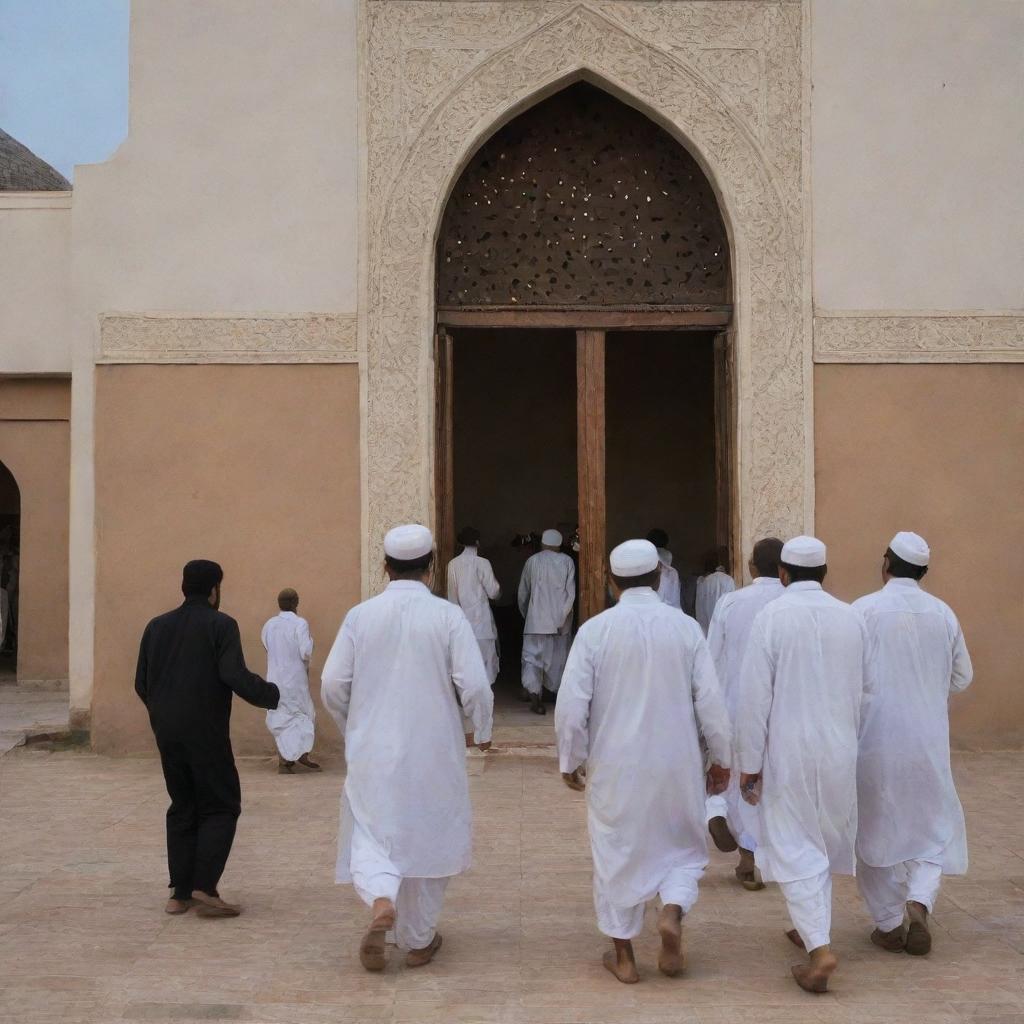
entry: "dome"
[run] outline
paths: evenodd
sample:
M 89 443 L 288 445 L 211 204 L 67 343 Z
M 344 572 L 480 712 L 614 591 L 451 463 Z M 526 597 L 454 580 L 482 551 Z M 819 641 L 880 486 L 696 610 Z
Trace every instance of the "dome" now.
M 4 131 L 0 129 L 0 191 L 59 191 L 70 190 L 72 186 L 66 178 L 30 150 Z

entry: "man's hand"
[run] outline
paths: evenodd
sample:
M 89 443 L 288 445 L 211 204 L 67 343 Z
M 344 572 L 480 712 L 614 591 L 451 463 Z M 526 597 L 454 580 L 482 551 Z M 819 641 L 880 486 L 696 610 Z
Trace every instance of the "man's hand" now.
M 706 787 L 709 795 L 717 795 L 723 793 L 728 787 L 731 776 L 730 769 L 716 764 L 712 764 L 707 773 L 707 783 Z
M 755 806 L 759 803 L 761 794 L 761 774 L 740 773 L 740 790 L 742 798 L 750 805 Z
M 484 752 L 490 749 L 492 745 L 492 741 L 488 741 L 484 742 L 475 744 L 480 751 Z
M 585 783 L 581 774 L 581 769 L 579 767 L 570 773 L 562 773 L 562 777 L 565 784 L 572 790 L 582 792 L 585 788 Z

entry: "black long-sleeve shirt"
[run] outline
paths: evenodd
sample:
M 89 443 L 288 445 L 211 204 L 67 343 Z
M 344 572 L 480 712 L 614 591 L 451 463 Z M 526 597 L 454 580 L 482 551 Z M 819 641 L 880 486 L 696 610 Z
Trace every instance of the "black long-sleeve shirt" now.
M 270 709 L 278 707 L 279 689 L 246 668 L 237 622 L 229 616 L 212 608 L 205 597 L 189 597 L 177 608 L 152 620 L 146 627 L 141 642 L 134 689 L 146 705 L 157 743 L 180 743 L 197 750 L 230 747 L 230 721 L 232 692 L 254 706 Z

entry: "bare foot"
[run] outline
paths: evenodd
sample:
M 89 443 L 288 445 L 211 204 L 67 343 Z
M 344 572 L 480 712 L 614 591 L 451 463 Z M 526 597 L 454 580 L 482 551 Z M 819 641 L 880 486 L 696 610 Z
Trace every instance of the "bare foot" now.
M 870 935 L 871 942 L 877 946 L 889 952 L 899 953 L 904 951 L 907 938 L 907 929 L 902 925 L 890 931 L 883 931 L 877 928 Z
M 384 898 L 379 898 L 374 901 L 372 910 L 373 916 L 371 923 L 360 944 L 359 956 L 362 966 L 369 971 L 383 971 L 386 966 L 386 932 L 395 926 L 395 907 L 391 900 Z
M 613 940 L 615 950 L 604 953 L 603 962 L 604 967 L 620 981 L 625 984 L 636 984 L 639 980 L 639 975 L 637 970 L 631 941 L 626 940 Z
M 928 912 L 926 907 L 920 903 L 912 901 L 907 903 L 907 910 L 910 921 L 906 939 L 905 952 L 910 955 L 915 956 L 927 955 L 931 951 L 932 939 L 928 924 Z
M 683 972 L 685 965 L 682 949 L 682 923 L 683 913 L 680 905 L 668 904 L 661 909 L 658 920 L 658 929 L 662 943 L 658 959 L 658 969 L 667 976 L 674 977 Z
M 740 857 L 739 862 L 735 870 L 735 875 L 743 887 L 749 891 L 759 891 L 764 889 L 765 885 L 758 875 L 753 852 L 740 847 L 739 849 Z
M 727 820 L 721 816 L 717 816 L 710 819 L 708 823 L 708 829 L 717 849 L 723 852 L 735 852 L 738 848 L 738 844 L 728 827 Z
M 838 961 L 829 946 L 823 946 L 811 951 L 808 964 L 793 966 L 791 970 L 795 980 L 800 987 L 806 991 L 817 994 L 827 992 L 829 979 L 838 966 Z
M 278 774 L 294 774 L 294 766 L 295 762 L 281 759 L 280 758 L 278 768 Z
M 434 937 L 428 946 L 417 950 L 411 950 L 407 953 L 406 962 L 407 966 L 411 968 L 424 966 L 430 963 L 442 945 L 442 935 L 436 931 Z
M 801 950 L 805 950 L 805 945 L 797 930 L 795 929 L 791 929 L 785 932 L 787 939 Z

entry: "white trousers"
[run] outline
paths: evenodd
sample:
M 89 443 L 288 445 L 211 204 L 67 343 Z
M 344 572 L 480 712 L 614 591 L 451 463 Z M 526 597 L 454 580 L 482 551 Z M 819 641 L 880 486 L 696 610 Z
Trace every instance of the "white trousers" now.
M 878 930 L 889 932 L 899 927 L 903 924 L 906 903 L 910 901 L 922 903 L 931 914 L 940 887 L 942 870 L 940 863 L 922 860 L 910 860 L 892 866 L 878 867 L 868 865 L 858 859 L 857 870 L 858 887 Z
M 753 852 L 758 848 L 759 822 L 757 808 L 746 803 L 739 794 L 738 773 L 734 770 L 726 793 L 706 797 L 706 818 L 708 822 L 717 817 L 724 817 L 727 821 L 730 831 L 742 849 Z
M 533 695 L 540 695 L 543 687 L 552 692 L 558 692 L 571 644 L 570 635 L 546 634 L 524 634 L 522 656 L 522 686 Z
M 485 668 L 490 684 L 493 688 L 499 673 L 499 666 L 498 643 L 496 639 L 478 639 L 477 641 L 483 659 Z M 472 720 L 462 711 L 463 730 L 466 735 L 471 735 L 475 732 Z
M 351 871 L 355 891 L 370 908 L 376 899 L 385 898 L 393 902 L 396 909 L 394 940 L 398 947 L 405 950 L 425 948 L 433 941 L 449 878 L 418 878 L 402 877 L 384 852 L 360 824 L 354 821 L 351 848 Z
M 830 944 L 831 911 L 832 907 L 832 881 L 830 871 L 826 870 L 813 877 L 790 882 L 779 882 L 793 926 L 799 934 L 807 951 Z
M 601 891 L 595 877 L 594 886 L 594 900 L 599 930 L 611 939 L 630 940 L 642 934 L 646 902 L 628 907 L 619 907 L 611 903 Z M 658 888 L 658 897 L 663 905 L 672 904 L 680 906 L 684 914 L 689 912 L 697 901 L 699 882 L 704 872 L 703 868 L 678 867 L 671 870 Z

